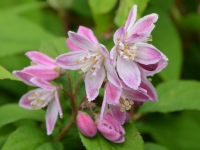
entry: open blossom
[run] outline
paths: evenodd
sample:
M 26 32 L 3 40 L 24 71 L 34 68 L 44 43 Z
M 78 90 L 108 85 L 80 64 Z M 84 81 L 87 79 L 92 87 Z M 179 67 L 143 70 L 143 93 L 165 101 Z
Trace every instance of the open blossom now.
M 104 99 L 102 105 L 100 117 L 100 121 L 103 121 L 105 115 L 108 109 L 108 104 L 110 109 L 110 110 L 115 120 L 120 124 L 124 124 L 127 118 L 127 111 L 131 109 L 132 105 L 137 106 L 139 106 L 143 104 L 143 102 L 148 101 L 157 101 L 157 94 L 155 90 L 155 89 L 151 83 L 146 77 L 146 76 L 145 72 L 141 70 L 141 83 L 137 90 L 135 90 L 129 87 L 122 81 L 121 82 L 122 88 L 119 88 L 114 85 L 113 84 L 108 82 L 105 87 Z
M 101 133 L 104 137 L 111 141 L 115 143 L 121 143 L 125 141 L 124 134 L 125 136 L 125 131 L 122 125 L 116 122 L 111 113 L 109 111 L 105 116 L 104 120 L 102 121 L 104 122 L 100 122 L 99 118 L 97 121 L 97 128 Z
M 63 68 L 67 69 L 76 70 L 80 70 L 80 73 L 86 73 L 85 80 L 86 92 L 88 100 L 91 101 L 95 99 L 98 95 L 100 87 L 101 87 L 105 77 L 116 86 L 120 86 L 119 80 L 113 66 L 112 67 L 109 58 L 109 53 L 105 47 L 105 46 L 99 43 L 91 30 L 85 27 L 80 26 L 77 33 L 76 33 L 69 31 L 68 33 L 69 37 L 67 41 L 67 43 L 68 47 L 74 52 L 70 52 L 66 54 L 61 55 L 56 58 L 56 64 Z
M 61 119 L 63 115 L 59 100 L 58 93 L 56 87 L 55 87 L 48 82 L 39 78 L 35 77 L 34 77 L 29 80 L 30 83 L 31 81 L 32 85 L 39 87 L 39 88 L 32 90 L 25 94 L 20 98 L 19 105 L 24 108 L 29 109 L 37 110 L 45 107 L 48 105 L 47 111 L 45 116 L 46 120 L 47 134 L 50 135 L 53 131 L 59 112 Z
M 135 22 L 137 14 L 137 7 L 138 6 L 134 5 L 130 12 L 127 20 L 125 26 L 120 28 L 115 32 L 114 37 L 114 41 L 115 45 L 111 51 L 110 56 L 114 65 L 116 65 L 116 69 L 120 78 L 122 79 L 125 84 L 132 88 L 136 90 L 141 83 L 141 73 L 139 68 L 146 69 L 150 76 L 162 70 L 167 64 L 168 60 L 166 56 L 155 47 L 147 42 L 152 40 L 151 32 L 155 27 L 154 23 L 158 20 L 158 15 L 153 13 L 142 18 Z
M 17 72 L 22 72 L 29 75 L 33 77 L 37 77 L 42 79 L 45 80 L 49 81 L 53 80 L 58 77 L 60 76 L 61 71 L 60 67 L 55 64 L 53 59 L 44 54 L 40 52 L 34 51 L 30 51 L 26 53 L 26 56 L 30 58 L 32 60 L 31 65 L 32 66 L 25 67 L 23 70 L 19 71 L 14 71 Z M 22 79 L 22 76 L 21 78 L 20 73 L 17 73 L 16 76 Z

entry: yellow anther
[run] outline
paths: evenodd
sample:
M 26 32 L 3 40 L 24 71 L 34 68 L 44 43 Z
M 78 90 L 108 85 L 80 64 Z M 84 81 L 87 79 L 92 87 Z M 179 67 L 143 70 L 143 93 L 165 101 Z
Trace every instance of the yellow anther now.
M 79 74 L 82 74 L 83 72 L 84 71 L 79 71 Z
M 128 32 L 126 32 L 126 38 L 128 38 Z
M 90 69 L 94 70 L 97 68 L 93 67 Z
M 133 105 L 134 103 L 134 101 L 130 100 L 129 100 L 130 105 Z
M 120 37 L 119 38 L 118 36 L 117 41 L 120 41 Z
M 89 59 L 86 57 L 84 57 L 84 61 L 87 61 Z
M 121 112 L 125 112 L 125 106 L 123 105 L 119 105 L 120 109 Z
M 54 70 L 56 72 L 60 73 L 60 68 L 59 67 L 55 67 Z
M 38 64 L 32 61 L 31 62 L 31 66 L 37 65 Z
M 91 79 L 94 77 L 92 76 L 88 77 Z
M 152 35 L 150 35 L 147 37 L 149 41 L 152 41 L 153 38 Z
M 129 49 L 129 46 L 127 45 L 124 46 L 125 49 Z
M 76 64 L 79 64 L 80 61 L 78 60 L 76 60 Z
M 33 107 L 31 108 L 36 109 L 36 106 L 34 105 L 31 106 Z
M 97 60 L 96 59 L 92 59 L 92 61 L 94 64 Z

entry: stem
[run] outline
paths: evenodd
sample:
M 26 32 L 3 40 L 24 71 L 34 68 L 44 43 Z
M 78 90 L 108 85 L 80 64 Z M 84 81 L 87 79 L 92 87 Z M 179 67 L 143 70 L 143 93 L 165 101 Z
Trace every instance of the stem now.
M 67 80 L 68 78 L 68 83 L 70 90 L 70 94 L 73 98 L 74 99 L 72 87 L 70 76 L 71 75 L 67 72 L 66 71 Z
M 82 75 L 78 80 L 75 90 L 75 91 L 73 95 L 75 97 L 77 93 L 79 88 L 80 88 L 81 81 L 82 81 L 84 77 Z
M 60 89 L 68 96 L 70 100 L 73 99 L 71 95 L 61 86 L 63 85 L 60 85 Z
M 60 133 L 56 139 L 54 139 L 54 141 L 58 141 L 61 140 L 70 129 L 74 124 L 75 123 L 74 120 L 74 115 L 66 126 L 64 129 L 63 127 L 63 129 Z

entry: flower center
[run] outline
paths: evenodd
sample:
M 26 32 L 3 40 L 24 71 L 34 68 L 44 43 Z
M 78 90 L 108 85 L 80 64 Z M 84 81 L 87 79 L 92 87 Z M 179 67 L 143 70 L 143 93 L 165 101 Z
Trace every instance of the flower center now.
M 53 100 L 54 96 L 54 92 L 56 91 L 46 91 L 42 89 L 38 89 L 35 93 L 29 96 L 28 99 L 29 100 L 31 101 L 30 105 L 31 105 L 33 109 L 40 109 L 44 107 L 52 100 Z
M 93 71 L 92 76 L 96 75 L 97 70 L 100 68 L 104 60 L 104 55 L 102 53 L 98 52 L 89 52 L 87 56 L 82 57 L 81 56 L 79 60 L 76 60 L 76 64 L 79 64 L 80 66 L 81 71 L 78 73 L 82 74 L 80 73 L 85 73 L 91 71 L 92 73 Z
M 133 101 L 126 98 L 124 99 L 120 98 L 120 102 L 119 100 L 120 104 L 119 105 L 121 113 L 122 112 L 124 112 L 131 109 L 131 106 L 135 103 Z
M 120 55 L 121 56 L 125 59 L 130 60 L 134 60 L 137 56 L 137 50 L 139 50 L 139 47 L 138 46 L 134 44 L 128 45 L 121 42 L 120 42 L 118 46 L 118 51 Z

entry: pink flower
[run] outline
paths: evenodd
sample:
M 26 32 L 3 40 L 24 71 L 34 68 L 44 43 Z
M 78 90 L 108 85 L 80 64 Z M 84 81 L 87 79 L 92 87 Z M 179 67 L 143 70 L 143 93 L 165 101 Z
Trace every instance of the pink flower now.
M 54 60 L 46 55 L 40 52 L 34 51 L 29 51 L 31 52 L 27 52 L 26 55 L 28 57 L 32 60 L 31 65 L 32 66 L 25 67 L 23 70 L 19 71 L 14 71 L 14 74 L 18 77 L 22 79 L 23 78 L 19 75 L 20 73 L 15 74 L 15 72 L 22 72 L 27 74 L 33 77 L 37 77 L 42 79 L 45 80 L 49 81 L 53 80 L 58 77 L 60 76 L 61 70 L 56 64 L 55 66 Z
M 105 87 L 104 99 L 102 105 L 100 116 L 100 121 L 103 121 L 105 115 L 108 110 L 108 104 L 110 109 L 110 110 L 115 120 L 120 124 L 124 124 L 127 118 L 127 116 L 126 111 L 131 109 L 132 105 L 137 106 L 139 106 L 143 104 L 143 102 L 148 101 L 157 101 L 157 94 L 154 87 L 153 86 L 146 78 L 146 77 L 141 69 L 142 75 L 142 80 L 140 85 L 137 90 L 135 90 L 129 87 L 122 81 L 121 83 L 122 87 L 121 89 L 117 87 L 111 83 L 108 82 Z
M 101 123 L 98 118 L 97 123 L 97 128 L 105 138 L 115 143 L 121 143 L 125 141 L 124 137 L 125 131 L 122 125 L 117 123 L 112 116 L 111 113 L 107 113 L 105 116 L 105 117 L 102 123 Z
M 131 88 L 137 90 L 137 89 L 141 83 L 141 74 L 139 68 L 146 69 L 150 76 L 162 70 L 167 64 L 168 60 L 166 56 L 155 47 L 151 44 L 147 44 L 147 42 L 152 40 L 151 32 L 155 27 L 154 23 L 158 20 L 158 15 L 153 13 L 144 17 L 140 19 L 135 23 L 136 18 L 137 14 L 137 7 L 138 6 L 134 5 L 130 12 L 127 20 L 125 26 L 120 28 L 115 32 L 114 37 L 114 41 L 115 45 L 112 49 L 110 55 L 112 62 L 116 67 L 119 76 L 123 81 L 123 82 Z
M 113 66 L 112 67 L 109 58 L 109 54 L 106 48 L 101 44 L 99 44 L 96 38 L 91 30 L 85 27 L 80 26 L 77 33 L 76 33 L 69 31 L 68 33 L 69 37 L 67 40 L 67 44 L 69 48 L 73 51 L 66 54 L 61 55 L 56 58 L 56 64 L 63 68 L 67 69 L 76 70 L 81 70 L 80 73 L 86 73 L 85 80 L 86 92 L 88 100 L 91 101 L 95 99 L 98 96 L 100 87 L 101 87 L 105 77 L 111 82 L 118 87 L 120 84 L 119 80 Z
M 97 132 L 97 128 L 94 122 L 91 117 L 87 114 L 83 112 L 79 111 L 77 117 L 77 125 L 81 133 L 87 137 L 93 137 L 95 136 Z
M 20 98 L 19 105 L 24 108 L 29 109 L 33 109 L 35 110 L 43 108 L 47 106 L 48 105 L 47 111 L 46 114 L 46 120 L 47 134 L 50 135 L 53 131 L 57 118 L 59 112 L 60 114 L 61 119 L 63 115 L 62 112 L 62 110 L 60 104 L 58 94 L 56 87 L 52 85 L 48 82 L 39 78 L 35 77 L 34 77 L 30 79 L 30 81 L 34 86 L 38 86 L 39 88 L 32 90 L 25 94 Z

